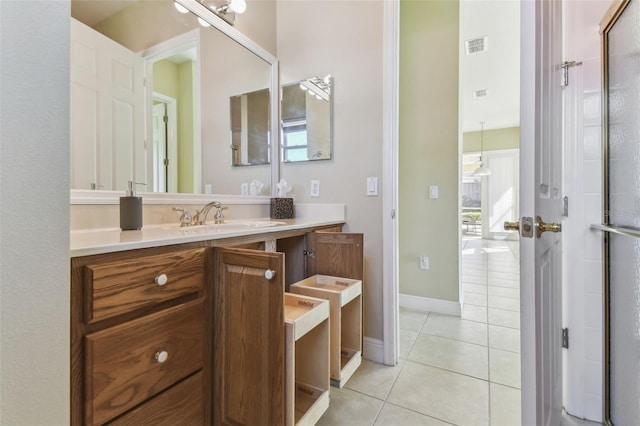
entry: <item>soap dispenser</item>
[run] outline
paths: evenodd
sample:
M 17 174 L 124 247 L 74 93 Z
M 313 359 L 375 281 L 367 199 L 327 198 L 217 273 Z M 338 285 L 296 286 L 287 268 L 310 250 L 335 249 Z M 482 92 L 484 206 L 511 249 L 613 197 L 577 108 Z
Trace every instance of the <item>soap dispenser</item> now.
M 128 189 L 125 197 L 120 197 L 120 227 L 122 231 L 131 230 L 140 230 L 142 227 L 142 198 L 137 196 L 134 187 L 134 182 L 128 180 Z

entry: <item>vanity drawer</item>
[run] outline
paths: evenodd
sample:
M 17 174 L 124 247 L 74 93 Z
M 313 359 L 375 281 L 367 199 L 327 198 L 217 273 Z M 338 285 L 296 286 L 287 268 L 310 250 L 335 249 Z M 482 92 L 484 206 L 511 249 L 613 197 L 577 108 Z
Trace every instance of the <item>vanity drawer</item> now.
M 151 425 L 156 426 L 195 425 L 205 425 L 205 420 L 204 381 L 203 372 L 198 372 L 139 406 L 108 424 L 112 426 L 138 426 Z
M 204 352 L 205 320 L 204 303 L 200 300 L 183 304 L 85 336 L 86 363 L 85 376 L 85 412 L 87 424 L 101 424 L 121 414 L 160 392 L 203 367 Z
M 191 249 L 150 256 L 134 257 L 128 260 L 85 265 L 86 294 L 85 307 L 85 322 L 92 323 L 142 308 L 155 305 L 187 294 L 202 292 L 205 273 L 205 248 Z

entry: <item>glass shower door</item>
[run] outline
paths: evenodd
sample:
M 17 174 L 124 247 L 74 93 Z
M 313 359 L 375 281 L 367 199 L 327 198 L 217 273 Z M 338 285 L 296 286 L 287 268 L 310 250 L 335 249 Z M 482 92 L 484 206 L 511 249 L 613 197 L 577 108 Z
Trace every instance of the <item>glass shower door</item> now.
M 604 113 L 604 220 L 599 229 L 605 230 L 605 290 L 605 424 L 622 425 L 637 424 L 640 414 L 640 145 L 640 0 L 617 1 L 618 9 L 611 9 L 611 18 L 602 28 L 603 37 Z

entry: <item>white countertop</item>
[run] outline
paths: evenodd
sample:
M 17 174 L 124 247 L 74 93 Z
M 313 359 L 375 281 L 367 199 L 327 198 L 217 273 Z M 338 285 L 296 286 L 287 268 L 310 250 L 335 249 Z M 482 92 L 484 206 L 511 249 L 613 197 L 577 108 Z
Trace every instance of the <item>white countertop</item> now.
M 228 221 L 232 227 L 228 228 L 209 225 L 181 228 L 177 224 L 153 225 L 146 227 L 138 231 L 122 231 L 118 228 L 81 230 L 71 231 L 70 236 L 70 257 L 75 257 L 128 250 L 227 238 L 308 228 L 317 226 L 336 225 L 344 223 L 344 219 L 334 218 L 321 219 L 315 218 L 298 218 L 285 220 L 256 219 L 251 221 L 259 222 L 259 220 L 277 222 L 277 226 L 255 227 L 250 226 L 241 228 L 233 227 L 233 221 Z

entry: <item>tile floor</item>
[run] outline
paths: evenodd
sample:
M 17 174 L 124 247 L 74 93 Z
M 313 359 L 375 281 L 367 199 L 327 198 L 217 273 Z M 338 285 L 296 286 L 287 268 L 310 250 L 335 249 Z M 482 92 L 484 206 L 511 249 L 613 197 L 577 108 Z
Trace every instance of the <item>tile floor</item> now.
M 331 388 L 329 409 L 319 421 L 318 425 L 485 425 L 515 426 L 520 424 L 520 388 L 519 271 L 517 242 L 468 239 L 463 241 L 462 278 L 465 303 L 461 318 L 431 313 L 418 312 L 404 309 L 400 309 L 400 361 L 397 366 L 391 367 L 364 360 L 361 366 L 343 389 Z M 584 423 L 565 423 L 570 426 Z

